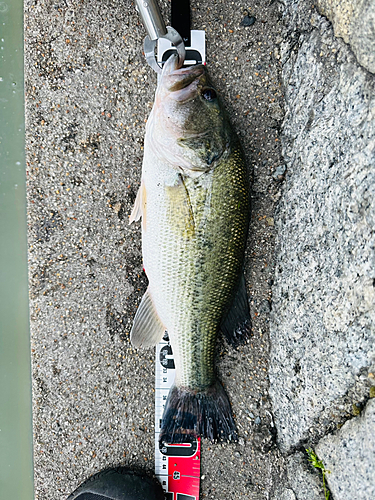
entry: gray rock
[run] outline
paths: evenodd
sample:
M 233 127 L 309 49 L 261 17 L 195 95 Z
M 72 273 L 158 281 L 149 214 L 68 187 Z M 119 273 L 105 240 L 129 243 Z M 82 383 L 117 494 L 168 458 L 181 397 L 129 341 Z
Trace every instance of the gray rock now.
M 275 223 L 278 234 L 275 278 L 271 319 L 270 388 L 280 449 L 285 452 L 307 440 L 321 436 L 345 420 L 352 411 L 352 404 L 364 401 L 368 394 L 367 368 L 374 362 L 375 289 L 373 285 L 375 274 L 374 246 L 375 204 L 374 138 L 375 130 L 375 94 L 373 77 L 359 66 L 350 50 L 341 40 L 334 37 L 330 23 L 316 14 L 311 20 L 314 27 L 311 31 L 300 35 L 293 49 L 286 47 L 283 54 L 286 115 L 283 128 L 283 151 L 288 174 Z
M 329 487 L 335 500 L 345 500 L 349 499 L 371 500 L 375 499 L 375 400 L 370 400 L 362 415 L 345 423 L 337 435 L 331 435 L 322 439 L 316 448 L 316 452 L 330 473 L 327 477 Z
M 319 9 L 320 13 L 327 17 L 333 26 L 335 36 L 340 37 L 349 45 L 359 63 L 368 71 L 375 73 L 375 3 L 371 0 L 319 0 L 315 1 L 309 0 L 284 0 L 285 7 L 284 11 L 285 23 L 288 28 L 289 35 L 285 41 L 286 44 L 296 49 L 296 44 L 301 33 L 305 33 L 311 31 L 311 22 L 315 15 L 315 6 Z
M 272 498 L 272 500 L 296 500 L 296 497 L 293 491 L 294 490 L 292 490 L 288 488 L 284 489 L 285 488 L 281 489 L 277 489 Z
M 345 42 L 349 44 L 355 55 L 359 63 L 369 71 L 375 74 L 375 3 L 371 0 L 363 0 L 359 1 L 355 0 L 318 0 L 317 5 L 321 13 L 329 18 L 333 25 L 334 29 L 335 35 L 343 38 Z
M 300 452 L 298 452 L 288 458 L 287 463 L 287 474 L 290 486 L 295 494 L 297 500 L 324 500 L 325 497 L 323 489 L 322 476 L 318 471 L 312 468 L 307 459 L 307 456 Z
M 285 25 L 289 32 L 288 40 L 293 39 L 293 34 L 303 31 L 305 32 L 311 29 L 310 23 L 310 19 L 312 11 L 313 11 L 315 2 L 312 0 L 283 0 L 284 8 L 283 13 Z
M 277 121 L 282 121 L 284 117 L 284 112 L 281 106 L 277 103 L 270 103 L 269 106 L 269 112 L 272 118 L 273 118 Z
M 273 174 L 273 178 L 276 180 L 282 180 L 286 171 L 286 166 L 284 165 L 279 165 L 275 170 Z
M 270 306 L 270 304 L 268 300 L 265 300 L 260 304 L 259 311 L 262 314 L 269 314 L 271 309 Z M 267 218 L 266 220 L 268 225 L 270 226 L 274 225 L 274 220 L 271 218 Z

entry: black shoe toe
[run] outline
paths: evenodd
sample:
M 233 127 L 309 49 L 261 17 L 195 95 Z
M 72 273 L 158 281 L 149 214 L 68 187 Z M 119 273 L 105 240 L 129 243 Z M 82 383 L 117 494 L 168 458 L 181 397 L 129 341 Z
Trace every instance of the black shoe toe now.
M 96 474 L 91 477 L 69 496 L 67 500 L 164 500 L 164 494 L 160 483 L 143 472 L 139 472 L 123 467 L 108 469 Z

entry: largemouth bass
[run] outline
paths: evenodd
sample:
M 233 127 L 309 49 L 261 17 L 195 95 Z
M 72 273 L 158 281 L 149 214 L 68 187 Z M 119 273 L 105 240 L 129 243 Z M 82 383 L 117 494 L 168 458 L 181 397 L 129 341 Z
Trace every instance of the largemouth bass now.
M 138 348 L 157 344 L 167 329 L 173 351 L 176 368 L 175 384 L 171 389 L 163 416 L 161 439 L 170 443 L 185 440 L 187 436 L 202 436 L 213 440 L 237 440 L 236 428 L 227 395 L 215 374 L 214 358 L 216 337 L 220 328 L 232 344 L 237 344 L 250 334 L 250 318 L 243 271 L 243 264 L 250 212 L 249 178 L 241 147 L 216 91 L 211 82 L 205 66 L 179 68 L 177 55 L 172 55 L 165 64 L 156 92 L 154 105 L 147 122 L 141 184 L 129 222 L 142 218 L 142 247 L 144 268 L 149 280 L 149 285 L 137 311 L 131 333 L 131 343 Z

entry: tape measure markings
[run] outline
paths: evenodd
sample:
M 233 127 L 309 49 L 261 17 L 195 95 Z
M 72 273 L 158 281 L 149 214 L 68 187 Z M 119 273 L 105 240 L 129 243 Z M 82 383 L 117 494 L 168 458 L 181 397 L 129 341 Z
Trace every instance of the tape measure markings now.
M 162 418 L 169 392 L 175 378 L 175 368 L 172 349 L 166 332 L 162 340 L 156 347 L 155 392 L 155 474 L 158 478 L 166 494 L 166 500 L 199 500 L 200 476 L 201 439 L 198 438 L 192 442 L 174 445 L 168 444 L 160 448 L 159 441 Z M 186 48 L 186 54 L 185 65 L 206 63 L 205 30 L 191 30 L 190 34 L 191 46 Z M 176 50 L 166 38 L 159 38 L 157 45 L 157 62 L 161 65 L 170 52 Z M 158 81 L 161 75 L 158 74 Z
M 158 478 L 166 494 L 167 500 L 199 500 L 200 474 L 200 438 L 192 442 L 175 444 L 166 444 L 160 448 L 159 440 L 162 418 L 170 388 L 173 384 L 175 376 L 175 368 L 172 350 L 166 336 L 156 347 L 155 392 L 155 474 Z

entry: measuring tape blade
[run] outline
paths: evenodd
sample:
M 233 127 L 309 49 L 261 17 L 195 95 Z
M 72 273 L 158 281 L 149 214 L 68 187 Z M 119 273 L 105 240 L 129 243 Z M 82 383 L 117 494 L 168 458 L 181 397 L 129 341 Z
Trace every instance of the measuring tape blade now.
M 201 441 L 199 437 L 192 442 L 190 441 L 185 443 L 160 445 L 159 440 L 162 418 L 169 392 L 173 384 L 175 376 L 175 367 L 172 349 L 166 332 L 161 342 L 156 347 L 155 394 L 155 473 L 161 484 L 168 500 L 199 500 L 200 480 Z M 190 30 L 190 46 L 186 47 L 186 55 L 184 66 L 206 63 L 205 36 L 205 30 Z M 157 44 L 157 62 L 161 67 L 176 49 L 168 39 L 159 38 Z
M 155 392 L 155 474 L 158 478 L 166 495 L 167 500 L 199 500 L 200 476 L 200 468 L 201 444 L 199 437 L 192 442 L 175 444 L 159 444 L 159 437 L 161 429 L 161 425 L 164 409 L 170 389 L 173 384 L 175 376 L 175 367 L 172 349 L 168 339 L 167 333 L 164 338 L 156 347 Z

